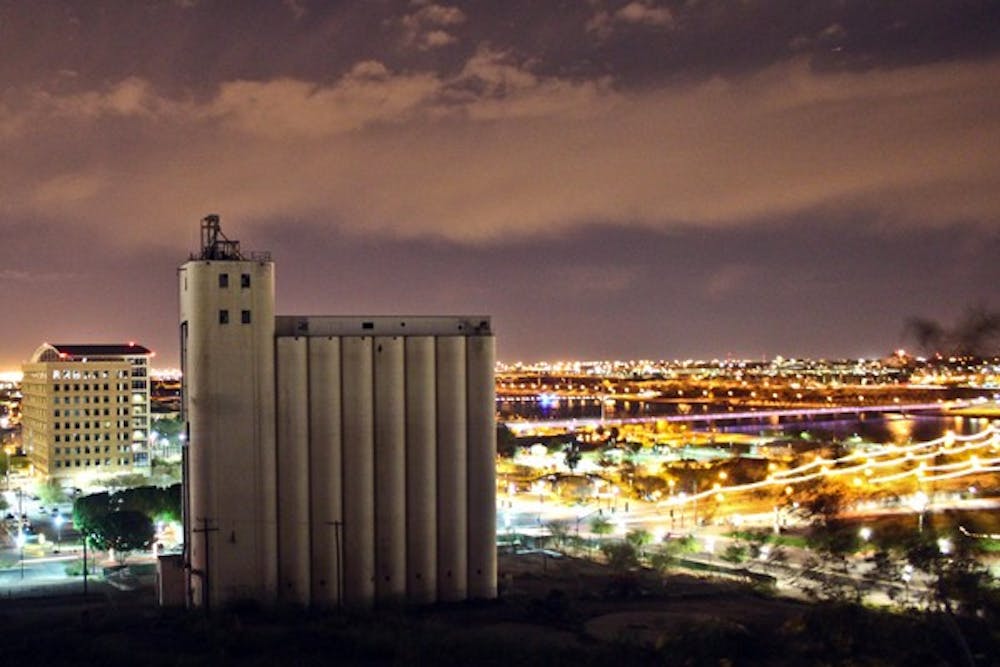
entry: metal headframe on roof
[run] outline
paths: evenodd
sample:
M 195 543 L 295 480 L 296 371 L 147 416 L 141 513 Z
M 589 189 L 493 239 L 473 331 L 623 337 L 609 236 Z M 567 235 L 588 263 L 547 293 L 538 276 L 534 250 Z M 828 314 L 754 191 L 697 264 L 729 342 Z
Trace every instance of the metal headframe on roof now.
M 201 220 L 201 250 L 200 259 L 211 260 L 240 260 L 244 259 L 240 253 L 239 240 L 229 240 L 221 231 L 220 217 L 216 214 L 209 214 Z

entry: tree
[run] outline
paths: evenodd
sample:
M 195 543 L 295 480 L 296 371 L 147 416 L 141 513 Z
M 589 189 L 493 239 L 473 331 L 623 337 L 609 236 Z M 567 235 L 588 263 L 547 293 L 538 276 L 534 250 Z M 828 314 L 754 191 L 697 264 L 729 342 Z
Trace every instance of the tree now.
M 599 515 L 590 520 L 590 529 L 593 534 L 600 536 L 604 536 L 610 534 L 612 531 L 612 524 L 607 518 L 602 515 Z
M 180 502 L 180 483 L 167 488 L 149 486 L 137 487 L 123 490 L 114 495 L 115 509 L 124 510 L 132 510 L 141 512 L 153 520 L 162 520 L 166 521 L 179 520 L 181 511 Z
M 105 492 L 78 497 L 74 502 L 73 513 L 73 524 L 82 535 L 90 535 L 94 533 L 103 517 L 111 511 L 110 502 L 110 494 Z
M 866 582 L 871 589 L 883 588 L 890 600 L 896 600 L 898 593 L 898 582 L 902 581 L 903 564 L 896 554 L 891 550 L 879 548 L 866 560 L 872 566 L 864 575 Z
M 108 488 L 119 490 L 142 486 L 148 482 L 146 475 L 138 473 L 122 473 L 103 480 L 103 485 Z
M 506 424 L 499 422 L 496 428 L 496 439 L 497 453 L 504 458 L 513 458 L 517 450 L 517 439 L 512 430 Z
M 679 561 L 683 555 L 697 552 L 699 547 L 696 539 L 691 534 L 683 537 L 668 539 L 662 542 L 649 554 L 649 560 L 652 567 L 658 571 L 665 572 Z
M 678 559 L 675 554 L 665 548 L 653 551 L 649 556 L 649 562 L 652 568 L 658 572 L 665 573 L 676 564 Z
M 68 498 L 67 494 L 60 483 L 56 480 L 50 479 L 38 487 L 37 492 L 40 499 L 43 504 L 50 505 L 59 504 L 65 502 Z
M 745 562 L 748 557 L 748 549 L 746 545 L 737 541 L 728 545 L 720 557 L 724 560 L 735 565 Z
M 601 551 L 606 558 L 609 566 L 615 571 L 621 573 L 626 572 L 639 566 L 639 555 L 635 546 L 627 541 L 619 540 L 607 542 L 601 545 Z
M 179 483 L 182 474 L 180 461 L 170 461 L 158 458 L 153 458 L 151 462 L 151 467 L 150 478 L 160 480 Z
M 647 530 L 640 528 L 629 530 L 624 539 L 635 548 L 641 554 L 644 546 L 648 545 L 652 540 L 652 534 Z
M 666 493 L 669 488 L 668 482 L 663 477 L 657 476 L 649 476 L 641 475 L 634 479 L 633 487 L 637 493 L 644 497 L 649 497 L 658 492 L 660 496 Z
M 115 556 L 119 564 L 123 564 L 131 552 L 137 550 L 146 550 L 153 544 L 155 537 L 155 530 L 152 520 L 141 512 L 130 510 L 122 510 L 108 513 L 98 522 L 90 536 L 97 547 L 106 550 L 114 550 Z
M 552 540 L 554 544 L 557 548 L 561 548 L 564 544 L 569 534 L 568 522 L 561 520 L 553 520 L 546 523 L 545 525 L 549 532 Z
M 184 431 L 185 421 L 178 418 L 159 418 L 154 421 L 151 426 L 151 430 L 160 438 L 175 439 Z
M 828 523 L 815 525 L 808 537 L 808 541 L 816 556 L 809 558 L 806 570 L 812 580 L 819 582 L 819 589 L 811 592 L 829 600 L 861 602 L 867 581 L 850 576 L 850 555 L 859 549 L 861 542 L 858 532 L 854 526 L 831 519 Z
M 1000 610 L 997 605 L 998 598 L 995 580 L 988 567 L 983 565 L 977 557 L 974 539 L 961 534 L 946 537 L 940 536 L 931 529 L 913 537 L 905 549 L 905 558 L 913 567 L 929 576 L 931 581 L 928 603 L 948 613 L 969 616 L 988 613 L 995 614 Z M 946 549 L 941 549 L 944 543 L 950 546 Z
M 148 486 L 128 489 L 112 494 L 105 492 L 80 497 L 74 502 L 73 515 L 74 526 L 91 546 L 100 549 L 113 549 L 122 563 L 130 551 L 147 548 L 152 544 L 155 533 L 154 525 L 157 520 L 179 520 L 181 512 L 180 484 L 162 488 Z
M 745 537 L 748 543 L 748 553 L 751 558 L 759 558 L 763 552 L 764 545 L 771 541 L 771 532 L 765 529 L 751 530 L 746 532 Z
M 827 481 L 814 481 L 802 486 L 799 496 L 800 510 L 815 525 L 823 526 L 833 523 L 849 504 L 850 500 L 843 486 Z
M 574 442 L 566 444 L 563 450 L 565 464 L 570 471 L 573 472 L 581 461 L 582 455 L 578 445 Z

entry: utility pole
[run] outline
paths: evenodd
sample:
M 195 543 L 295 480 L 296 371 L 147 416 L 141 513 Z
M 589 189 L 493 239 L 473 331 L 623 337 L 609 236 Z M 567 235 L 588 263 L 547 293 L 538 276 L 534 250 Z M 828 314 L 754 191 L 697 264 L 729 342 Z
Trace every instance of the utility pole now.
M 202 523 L 202 528 L 197 528 L 191 529 L 193 533 L 204 533 L 205 564 L 204 571 L 196 573 L 201 576 L 202 584 L 202 605 L 207 615 L 210 611 L 210 581 L 209 577 L 210 567 L 210 542 L 209 537 L 211 532 L 215 532 L 219 530 L 217 527 L 210 527 L 211 518 L 202 518 L 198 520 Z
M 698 525 L 697 504 L 697 497 L 698 493 L 697 486 L 697 481 L 693 479 L 692 484 L 693 508 L 693 529 L 697 529 Z
M 83 594 L 86 599 L 88 592 L 88 569 L 87 544 L 89 536 L 85 534 L 83 536 Z
M 338 610 L 342 609 L 343 597 L 343 561 L 341 545 L 341 532 L 343 528 L 343 521 L 338 520 L 336 521 L 328 521 L 326 524 L 332 526 L 334 530 L 335 552 L 337 558 L 335 576 L 336 585 L 337 605 Z

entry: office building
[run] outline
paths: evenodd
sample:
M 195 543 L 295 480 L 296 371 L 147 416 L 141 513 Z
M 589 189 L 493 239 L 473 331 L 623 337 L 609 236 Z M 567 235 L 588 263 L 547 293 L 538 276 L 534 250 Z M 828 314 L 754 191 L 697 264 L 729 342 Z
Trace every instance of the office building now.
M 346 605 L 356 607 L 399 602 L 420 603 L 496 597 L 495 496 L 494 341 L 488 316 L 409 317 L 275 316 L 274 265 L 268 254 L 244 252 L 222 234 L 217 215 L 202 220 L 202 248 L 179 269 L 180 315 L 185 414 L 189 429 L 185 459 L 185 505 L 189 603 L 196 606 L 224 604 L 242 599 L 321 606 Z
M 149 460 L 149 361 L 153 353 L 141 345 L 127 344 L 42 344 L 22 367 L 22 446 L 29 458 L 33 473 L 42 478 L 60 480 L 66 486 L 86 487 L 111 474 L 148 470 Z

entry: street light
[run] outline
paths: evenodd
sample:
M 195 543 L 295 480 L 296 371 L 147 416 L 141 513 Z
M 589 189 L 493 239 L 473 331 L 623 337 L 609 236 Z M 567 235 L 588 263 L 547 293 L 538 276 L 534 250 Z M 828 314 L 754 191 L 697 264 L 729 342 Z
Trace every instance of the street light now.
M 939 551 L 942 555 L 948 555 L 952 553 L 953 547 L 951 540 L 946 537 L 942 537 L 937 540 L 937 544 Z
M 923 532 L 924 513 L 929 503 L 929 499 L 926 493 L 919 491 L 910 498 L 910 507 L 918 513 L 918 531 Z
M 53 520 L 57 530 L 57 541 L 56 546 L 55 553 L 59 553 L 61 548 L 61 528 L 64 522 L 64 517 L 59 513 L 57 513 Z
M 907 601 L 909 601 L 909 583 L 913 577 L 914 567 L 908 563 L 904 566 L 901 578 L 904 583 L 904 587 Z
M 19 530 L 16 540 L 16 545 L 19 549 L 20 553 L 20 577 L 22 581 L 24 578 L 24 546 L 26 542 L 25 536 L 23 532 Z

